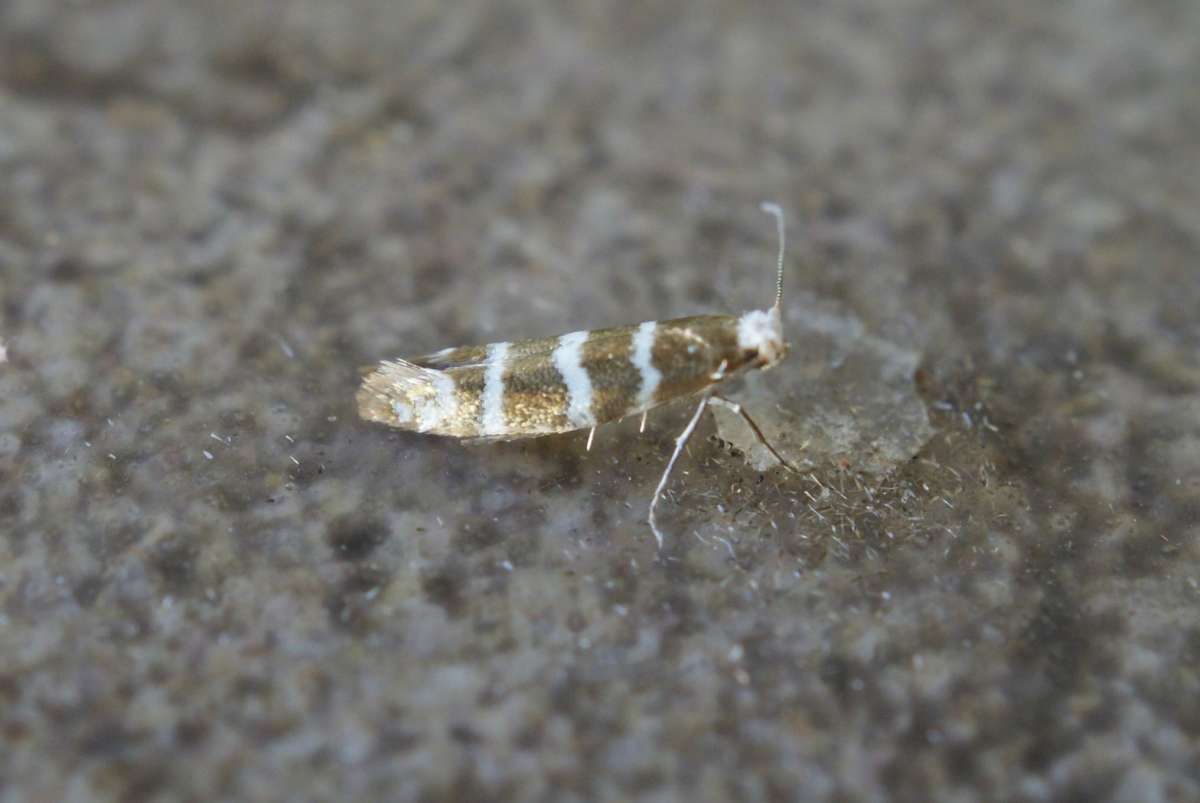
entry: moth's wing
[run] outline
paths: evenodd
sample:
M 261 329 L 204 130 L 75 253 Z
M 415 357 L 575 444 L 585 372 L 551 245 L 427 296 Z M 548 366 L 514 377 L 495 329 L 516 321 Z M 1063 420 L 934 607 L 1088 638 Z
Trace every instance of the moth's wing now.
M 428 412 L 444 389 L 446 381 L 438 372 L 418 366 L 401 359 L 383 361 L 371 367 L 362 381 L 356 397 L 359 415 L 365 420 L 374 421 L 398 428 L 423 431 L 420 418 L 428 416 Z
M 417 358 L 411 358 L 409 362 L 420 367 L 438 370 L 446 370 L 454 368 L 467 368 L 485 365 L 487 358 L 488 346 L 466 346 L 446 348 Z
M 408 360 L 414 365 L 437 370 L 447 370 L 457 368 L 467 368 L 485 365 L 488 359 L 489 345 L 477 345 L 473 346 L 452 347 Z M 556 336 L 521 340 L 508 343 L 508 360 L 551 354 L 559 345 L 563 336 Z M 627 332 L 632 328 L 625 326 L 591 331 L 589 340 L 595 342 L 608 336 L 619 335 Z
M 440 370 L 477 367 L 487 364 L 490 345 L 478 345 L 443 349 L 411 360 L 412 363 L 422 367 Z M 519 358 L 550 354 L 558 344 L 560 337 L 549 337 L 509 342 L 507 359 L 512 360 Z
M 496 344 L 445 349 L 410 360 L 407 364 L 410 368 L 439 375 L 453 382 L 460 396 L 477 409 L 468 416 L 472 422 L 480 418 L 482 400 L 488 389 L 488 376 L 495 366 L 492 359 L 501 344 L 504 355 L 503 371 L 504 403 L 515 411 L 507 418 L 505 431 L 483 435 L 453 433 L 467 444 L 517 440 L 580 429 L 629 415 L 629 387 L 636 388 L 641 380 L 636 367 L 629 363 L 632 327 L 625 326 L 587 332 L 578 358 L 593 383 L 591 390 L 598 402 L 593 407 L 594 419 L 586 425 L 568 416 L 568 378 L 562 377 L 554 351 L 566 342 L 567 335 Z

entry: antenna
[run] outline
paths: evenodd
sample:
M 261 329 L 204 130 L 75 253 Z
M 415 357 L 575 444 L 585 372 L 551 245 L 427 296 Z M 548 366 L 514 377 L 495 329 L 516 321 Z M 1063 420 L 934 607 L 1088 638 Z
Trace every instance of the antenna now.
M 779 204 L 764 201 L 760 205 L 761 210 L 773 216 L 776 220 L 779 244 L 777 263 L 777 290 L 774 308 L 779 309 L 782 303 L 784 258 L 786 244 L 784 215 L 783 210 Z

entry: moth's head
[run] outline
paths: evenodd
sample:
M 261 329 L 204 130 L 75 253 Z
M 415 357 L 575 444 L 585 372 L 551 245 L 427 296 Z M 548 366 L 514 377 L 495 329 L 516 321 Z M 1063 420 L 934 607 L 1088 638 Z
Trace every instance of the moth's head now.
M 783 209 L 777 204 L 764 201 L 760 206 L 762 210 L 773 216 L 776 221 L 779 244 L 775 303 L 770 309 L 746 312 L 738 319 L 738 336 L 739 346 L 748 363 L 765 370 L 779 362 L 787 354 L 787 345 L 783 337 L 781 309 L 782 300 L 784 259 L 786 240 Z
M 787 345 L 783 337 L 781 314 L 778 305 L 769 309 L 747 312 L 738 319 L 738 346 L 749 358 L 749 362 L 763 369 L 771 368 L 787 354 Z

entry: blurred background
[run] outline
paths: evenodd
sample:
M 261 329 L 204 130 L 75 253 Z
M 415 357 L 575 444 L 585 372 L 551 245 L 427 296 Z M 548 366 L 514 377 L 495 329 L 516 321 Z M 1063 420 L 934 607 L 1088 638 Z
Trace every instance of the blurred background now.
M 1182 0 L 1038 2 L 317 2 L 0 0 L 0 801 L 283 799 L 1185 800 L 1200 797 L 1200 277 L 1200 5 Z M 804 456 L 801 476 L 762 467 L 727 423 L 704 421 L 659 511 L 669 542 L 657 552 L 644 509 L 688 409 L 601 429 L 589 453 L 585 433 L 476 448 L 358 423 L 352 401 L 361 365 L 442 347 L 768 305 L 773 293 L 774 228 L 757 204 L 777 200 L 790 215 L 786 317 L 793 355 L 775 370 L 729 391 Z

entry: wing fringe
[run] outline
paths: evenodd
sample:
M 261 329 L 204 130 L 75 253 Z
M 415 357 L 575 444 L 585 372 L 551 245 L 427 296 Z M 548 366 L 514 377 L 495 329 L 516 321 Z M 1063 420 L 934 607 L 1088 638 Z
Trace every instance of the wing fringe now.
M 407 428 L 409 423 L 398 418 L 396 411 L 397 402 L 408 405 L 434 397 L 437 393 L 437 381 L 443 373 L 435 369 L 422 367 L 402 359 L 381 361 L 365 376 L 358 391 L 356 399 L 360 417 L 366 420 Z

